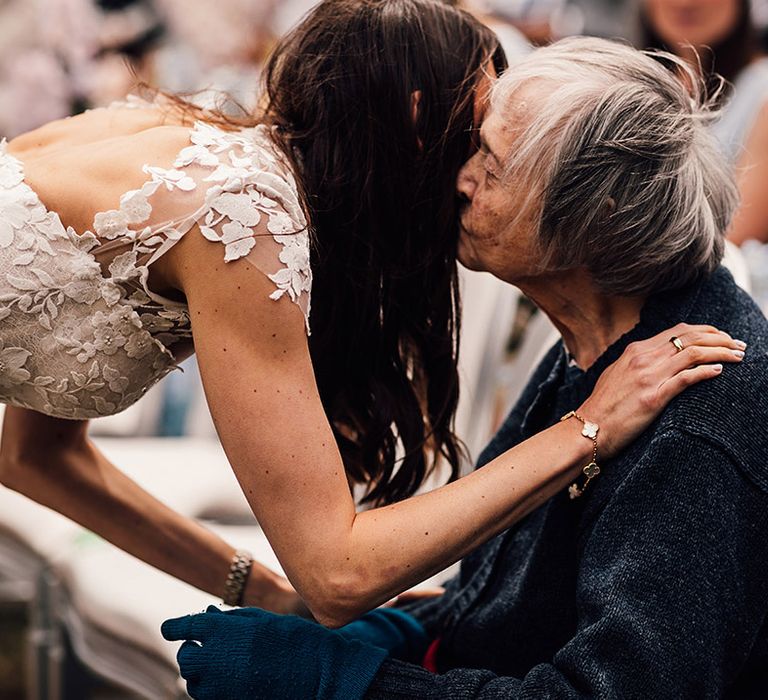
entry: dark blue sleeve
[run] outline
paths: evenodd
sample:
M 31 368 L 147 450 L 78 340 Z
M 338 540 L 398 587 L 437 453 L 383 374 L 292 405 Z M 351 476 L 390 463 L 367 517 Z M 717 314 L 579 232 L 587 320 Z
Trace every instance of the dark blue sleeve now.
M 388 660 L 379 671 L 366 697 L 371 699 L 428 698 L 536 699 L 549 698 L 653 698 L 657 700 L 687 698 L 721 698 L 745 663 L 768 611 L 768 494 L 755 486 L 717 445 L 675 430 L 655 438 L 615 491 L 586 534 L 580 559 L 576 598 L 578 625 L 576 634 L 548 662 L 532 668 L 524 678 L 503 677 L 484 670 L 458 668 L 436 676 L 418 667 Z

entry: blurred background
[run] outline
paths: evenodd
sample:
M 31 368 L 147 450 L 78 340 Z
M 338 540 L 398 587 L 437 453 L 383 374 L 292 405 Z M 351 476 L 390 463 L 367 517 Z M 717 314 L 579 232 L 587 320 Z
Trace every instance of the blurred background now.
M 176 674 L 175 649 L 159 637 L 159 623 L 167 617 L 200 609 L 216 600 L 142 564 L 65 519 L 0 486 L 0 699 L 185 698 Z M 141 81 L 171 91 L 190 93 L 202 104 L 253 107 L 258 98 L 260 70 L 275 41 L 311 8 L 314 0 L 59 0 L 0 0 L 0 138 L 10 138 L 52 120 L 121 100 Z M 624 39 L 638 46 L 664 46 L 685 55 L 687 43 L 712 47 L 702 62 L 724 74 L 731 84 L 721 99 L 726 112 L 716 131 L 738 174 L 744 204 L 731 233 L 728 263 L 738 280 L 768 310 L 768 197 L 762 195 L 768 184 L 768 72 L 767 48 L 768 0 L 469 0 L 457 3 L 475 13 L 496 30 L 512 62 L 536 46 L 574 33 Z M 279 567 L 231 473 L 208 414 L 194 358 L 150 391 L 142 401 L 124 414 L 93 422 L 93 434 L 109 458 L 153 493 L 183 513 L 200 519 L 235 545 L 248 547 L 267 565 Z M 456 429 L 476 457 L 527 381 L 529 372 L 557 336 L 551 326 L 518 291 L 484 274 L 463 272 L 465 318 L 462 333 L 462 395 Z

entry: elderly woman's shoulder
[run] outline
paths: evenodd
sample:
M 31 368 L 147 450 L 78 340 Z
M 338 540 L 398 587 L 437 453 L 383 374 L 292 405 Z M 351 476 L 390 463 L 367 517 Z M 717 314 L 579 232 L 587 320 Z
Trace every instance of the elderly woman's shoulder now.
M 732 463 L 759 488 L 768 492 L 768 370 L 768 321 L 752 298 L 735 284 L 730 274 L 721 269 L 702 288 L 691 310 L 697 315 L 696 322 L 711 324 L 746 342 L 748 347 L 743 363 L 725 365 L 722 375 L 689 388 L 674 400 L 661 417 L 658 428 L 662 431 L 671 430 L 705 441 L 727 455 Z
M 743 363 L 725 366 L 722 376 L 701 383 L 685 391 L 672 402 L 661 418 L 659 426 L 660 431 L 673 431 L 686 436 L 693 442 L 706 443 L 725 457 L 724 463 L 729 463 L 755 486 L 768 495 L 768 354 L 765 335 L 759 342 L 754 336 Z

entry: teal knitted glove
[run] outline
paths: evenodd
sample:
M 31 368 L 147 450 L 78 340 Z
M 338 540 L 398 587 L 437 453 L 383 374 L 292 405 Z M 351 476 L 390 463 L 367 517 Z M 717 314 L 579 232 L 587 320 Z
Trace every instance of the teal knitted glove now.
M 414 616 L 395 608 L 379 608 L 368 613 L 359 619 L 339 629 L 338 632 L 348 639 L 353 639 L 385 649 L 392 658 L 417 664 L 421 664 L 430 642 L 423 626 Z
M 196 700 L 251 700 L 280 698 L 287 700 L 361 700 L 387 655 L 384 649 L 346 638 L 337 632 L 294 616 L 284 616 L 252 608 L 247 615 L 226 614 L 212 606 L 204 613 L 168 620 L 162 625 L 162 634 L 169 641 L 185 640 L 177 655 L 182 677 L 186 680 L 189 695 Z
M 414 616 L 395 608 L 378 608 L 364 615 L 359 619 L 340 628 L 336 632 L 349 640 L 355 640 L 381 648 L 387 651 L 390 657 L 400 660 L 418 664 L 421 663 L 429 645 L 429 640 L 421 623 Z M 257 608 L 237 608 L 223 612 L 227 615 L 259 615 L 263 612 Z

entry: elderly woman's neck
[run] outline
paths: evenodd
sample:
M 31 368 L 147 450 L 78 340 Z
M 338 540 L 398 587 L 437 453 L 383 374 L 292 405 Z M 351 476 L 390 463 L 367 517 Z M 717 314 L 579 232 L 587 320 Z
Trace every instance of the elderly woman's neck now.
M 607 348 L 638 323 L 645 298 L 608 296 L 599 290 L 589 274 L 581 269 L 536 278 L 519 283 L 520 287 L 547 315 L 563 336 L 566 347 L 582 369 L 587 369 L 605 352 Z

